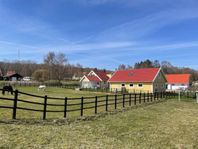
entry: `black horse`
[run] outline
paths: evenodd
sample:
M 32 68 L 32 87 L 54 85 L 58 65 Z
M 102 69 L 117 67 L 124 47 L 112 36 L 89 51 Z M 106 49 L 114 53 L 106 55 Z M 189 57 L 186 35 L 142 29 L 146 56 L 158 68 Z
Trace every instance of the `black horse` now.
M 5 91 L 7 91 L 9 93 L 10 91 L 13 96 L 13 87 L 10 85 L 6 85 L 8 86 L 4 86 L 2 92 L 3 95 L 5 95 Z

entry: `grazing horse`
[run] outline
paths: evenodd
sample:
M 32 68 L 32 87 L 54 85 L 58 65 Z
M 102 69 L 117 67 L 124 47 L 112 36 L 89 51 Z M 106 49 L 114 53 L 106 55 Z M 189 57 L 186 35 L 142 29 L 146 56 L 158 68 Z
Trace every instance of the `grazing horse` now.
M 38 91 L 41 90 L 45 91 L 46 87 L 45 85 L 40 85 L 39 84 Z
M 10 91 L 13 96 L 13 87 L 10 85 L 6 85 L 8 86 L 4 86 L 2 92 L 3 95 L 5 95 L 5 91 L 7 91 L 9 93 Z

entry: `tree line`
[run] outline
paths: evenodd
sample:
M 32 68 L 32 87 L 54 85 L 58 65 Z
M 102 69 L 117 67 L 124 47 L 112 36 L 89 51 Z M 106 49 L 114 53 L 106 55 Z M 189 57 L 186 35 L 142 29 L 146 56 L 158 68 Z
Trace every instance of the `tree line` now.
M 49 53 L 45 55 L 43 59 L 43 63 L 38 64 L 38 63 L 31 61 L 8 61 L 0 62 L 0 69 L 2 74 L 5 75 L 9 71 L 14 71 L 17 73 L 18 73 L 23 76 L 32 76 L 35 80 L 39 81 L 54 80 L 59 80 L 57 81 L 71 79 L 74 74 L 77 76 L 81 76 L 85 73 L 90 71 L 92 69 L 90 68 L 83 68 L 82 65 L 78 64 L 70 64 L 64 53 L 60 53 L 50 52 Z
M 169 62 L 167 61 L 163 61 L 161 62 L 157 60 L 155 60 L 153 61 L 148 59 L 143 61 L 137 62 L 133 65 L 129 65 L 127 66 L 124 64 L 120 64 L 117 69 L 120 70 L 131 69 L 136 68 L 134 69 L 143 68 L 157 68 L 161 67 L 164 73 L 167 74 L 191 74 L 191 81 L 197 81 L 198 79 L 198 71 L 191 68 L 185 67 L 178 67 L 173 65 Z
M 79 64 L 73 65 L 75 64 L 70 64 L 65 54 L 61 53 L 49 52 L 49 53 L 45 55 L 43 59 L 43 63 L 38 64 L 38 63 L 31 61 L 8 61 L 0 62 L 0 76 L 2 72 L 5 76 L 8 71 L 14 71 L 19 74 L 23 76 L 32 76 L 35 80 L 39 81 L 54 80 L 62 81 L 60 80 L 70 80 L 74 74 L 77 76 L 82 76 L 86 74 L 92 70 L 97 70 L 97 68 L 81 67 L 83 66 Z M 126 66 L 127 65 L 123 64 L 119 65 L 117 69 L 120 70 L 130 69 L 137 68 L 156 68 L 161 67 L 164 73 L 167 74 L 174 74 L 178 73 L 182 74 L 186 73 L 191 74 L 191 81 L 197 81 L 198 79 L 198 71 L 191 68 L 185 67 L 181 67 L 173 66 L 170 62 L 166 61 L 159 62 L 158 60 L 154 60 L 154 61 L 148 59 L 143 61 L 137 62 L 135 64 Z M 113 71 L 105 70 L 109 73 Z

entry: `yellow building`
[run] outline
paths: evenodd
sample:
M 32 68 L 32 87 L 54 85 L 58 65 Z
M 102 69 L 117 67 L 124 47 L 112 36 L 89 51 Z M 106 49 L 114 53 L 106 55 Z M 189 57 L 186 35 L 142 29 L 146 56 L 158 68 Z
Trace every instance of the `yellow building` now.
M 164 74 L 161 69 L 162 68 L 144 68 L 140 69 L 122 70 L 117 70 L 109 80 L 108 79 L 110 91 L 116 92 L 125 90 L 129 92 L 151 92 L 149 93 L 158 92 L 164 92 L 166 89 L 166 78 Z

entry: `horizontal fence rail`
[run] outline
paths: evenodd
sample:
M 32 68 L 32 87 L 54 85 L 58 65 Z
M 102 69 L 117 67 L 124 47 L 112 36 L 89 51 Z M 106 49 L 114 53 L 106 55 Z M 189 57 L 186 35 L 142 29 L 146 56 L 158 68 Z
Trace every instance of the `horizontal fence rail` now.
M 47 116 L 47 113 L 62 113 L 64 118 L 66 118 L 70 112 L 79 112 L 80 117 L 86 115 L 84 114 L 85 110 L 89 109 L 93 109 L 93 114 L 95 114 L 99 113 L 99 109 L 101 111 L 100 107 L 104 107 L 103 111 L 107 112 L 111 109 L 118 109 L 118 106 L 123 108 L 133 106 L 140 105 L 144 103 L 150 103 L 155 101 L 172 97 L 176 97 L 176 93 L 171 92 L 153 93 L 141 93 L 121 94 L 99 96 L 91 97 L 69 98 L 68 97 L 62 98 L 43 96 L 34 95 L 16 90 L 12 92 L 14 93 L 13 98 L 10 98 L 0 97 L 0 100 L 5 100 L 13 102 L 12 106 L 10 106 L 0 105 L 0 109 L 12 109 L 12 119 L 16 119 L 17 115 L 17 109 L 28 111 L 40 112 L 42 115 L 43 120 L 45 120 Z M 28 97 L 33 97 L 39 100 L 39 102 L 37 101 L 32 101 L 24 99 L 19 99 L 20 95 L 25 95 Z M 40 106 L 40 108 L 35 108 L 23 107 L 22 108 L 21 103 L 34 105 L 36 106 Z M 48 103 L 52 101 L 56 101 L 55 102 L 59 101 L 62 103 Z M 2 90 L 4 89 L 0 89 L 0 93 Z M 61 109 L 56 109 L 58 108 L 63 108 Z M 55 109 L 50 109 L 50 108 L 54 108 Z

